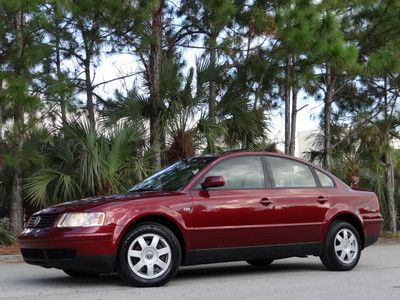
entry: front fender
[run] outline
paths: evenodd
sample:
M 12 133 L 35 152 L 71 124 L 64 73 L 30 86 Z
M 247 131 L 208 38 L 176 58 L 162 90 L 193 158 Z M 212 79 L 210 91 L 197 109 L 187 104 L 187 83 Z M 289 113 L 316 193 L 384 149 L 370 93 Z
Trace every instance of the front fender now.
M 159 205 L 151 205 L 151 207 L 139 207 L 131 211 L 125 215 L 120 218 L 115 232 L 116 244 L 119 245 L 122 239 L 129 230 L 131 228 L 137 223 L 146 218 L 152 217 L 161 218 L 168 221 L 176 226 L 182 235 L 184 244 L 186 249 L 191 249 L 192 246 L 187 232 L 187 228 L 185 222 L 180 213 L 167 207 Z

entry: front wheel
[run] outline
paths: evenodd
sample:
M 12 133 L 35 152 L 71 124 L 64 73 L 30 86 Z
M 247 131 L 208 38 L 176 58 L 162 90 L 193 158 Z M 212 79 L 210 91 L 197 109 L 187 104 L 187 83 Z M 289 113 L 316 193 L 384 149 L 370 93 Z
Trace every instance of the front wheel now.
M 181 251 L 179 242 L 175 235 L 165 226 L 155 223 L 145 223 L 131 230 L 126 236 L 122 242 L 119 253 L 117 267 L 118 272 L 121 278 L 133 286 L 146 287 L 151 287 L 164 285 L 172 279 L 177 272 L 180 265 L 181 257 Z
M 361 241 L 358 231 L 350 224 L 343 221 L 336 221 L 331 224 L 326 236 L 322 252 L 320 257 L 322 262 L 328 270 L 337 271 L 348 271 L 353 269 L 357 264 L 360 258 L 361 252 Z

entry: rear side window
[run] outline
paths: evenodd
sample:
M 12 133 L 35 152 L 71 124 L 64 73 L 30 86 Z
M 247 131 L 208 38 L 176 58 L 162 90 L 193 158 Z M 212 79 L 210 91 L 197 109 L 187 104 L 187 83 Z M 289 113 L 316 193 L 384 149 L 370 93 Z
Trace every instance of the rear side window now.
M 318 177 L 322 187 L 334 187 L 335 185 L 332 179 L 327 175 L 320 171 L 316 169 L 315 170 Z
M 267 157 L 267 160 L 271 169 L 275 184 L 275 187 L 282 188 L 304 188 L 317 187 L 316 182 L 311 170 L 308 166 L 298 162 L 288 159 L 277 157 Z
M 210 176 L 222 176 L 225 181 L 225 185 L 221 187 L 212 189 L 250 189 L 265 188 L 265 181 L 263 167 L 262 162 L 260 157 L 252 156 L 244 156 L 240 157 L 228 159 L 219 163 L 215 166 L 206 174 L 204 178 Z M 200 184 L 199 186 L 196 188 L 200 188 Z

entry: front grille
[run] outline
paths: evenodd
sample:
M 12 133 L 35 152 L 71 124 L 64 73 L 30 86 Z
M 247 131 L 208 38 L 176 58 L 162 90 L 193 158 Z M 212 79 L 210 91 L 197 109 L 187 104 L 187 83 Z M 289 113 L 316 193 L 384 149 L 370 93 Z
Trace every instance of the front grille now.
M 41 215 L 36 215 L 31 217 L 28 222 L 26 226 L 26 228 L 44 228 L 52 226 L 57 216 L 57 214 L 39 214 Z

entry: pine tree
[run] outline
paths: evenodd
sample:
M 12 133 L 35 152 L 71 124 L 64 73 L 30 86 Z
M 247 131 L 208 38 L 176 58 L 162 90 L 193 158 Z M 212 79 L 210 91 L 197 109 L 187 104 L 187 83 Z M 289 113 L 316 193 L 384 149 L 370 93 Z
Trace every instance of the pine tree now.
M 160 93 L 161 71 L 165 59 L 164 56 L 166 48 L 168 44 L 167 37 L 167 32 L 173 31 L 170 24 L 171 20 L 166 19 L 167 14 L 175 6 L 167 4 L 164 0 L 139 1 L 136 3 L 127 3 L 122 0 L 118 8 L 116 5 L 113 9 L 113 14 L 118 16 L 118 20 L 114 17 L 109 23 L 109 27 L 116 28 L 117 45 L 122 49 L 126 49 L 132 53 L 133 57 L 137 57 L 142 66 L 142 77 L 146 88 L 149 94 L 147 114 L 149 125 L 150 146 L 154 151 L 154 166 L 159 169 L 162 164 L 162 152 L 165 147 L 165 130 L 164 130 L 161 117 L 166 107 Z
M 332 166 L 332 147 L 331 143 L 332 137 L 331 126 L 332 110 L 332 106 L 336 98 L 337 93 L 341 88 L 337 82 L 345 77 L 351 77 L 351 73 L 358 69 L 357 63 L 358 53 L 357 48 L 348 38 L 347 33 L 350 29 L 345 26 L 348 25 L 348 18 L 356 6 L 350 8 L 344 4 L 333 3 L 330 1 L 323 1 L 317 7 L 320 12 L 317 27 L 315 34 L 315 42 L 310 58 L 315 64 L 314 68 L 318 70 L 315 76 L 315 81 L 316 85 L 322 94 L 324 104 L 322 125 L 324 133 L 323 158 L 323 165 L 325 169 L 330 170 Z
M 66 69 L 62 62 L 71 56 L 65 49 L 68 49 L 68 45 L 72 36 L 68 30 L 70 25 L 67 21 L 67 16 L 68 12 L 64 4 L 56 1 L 43 7 L 41 12 L 43 20 L 42 25 L 46 32 L 46 35 L 49 39 L 47 43 L 51 49 L 51 54 L 47 57 L 43 63 L 43 72 L 42 83 L 45 90 L 44 94 L 49 107 L 56 105 L 54 110 L 55 119 L 59 118 L 63 127 L 67 126 L 68 120 L 67 113 L 73 109 L 75 100 L 76 88 L 74 84 L 72 76 Z
M 38 94 L 34 90 L 34 80 L 38 78 L 37 68 L 41 60 L 48 52 L 46 46 L 42 45 L 43 35 L 40 25 L 40 11 L 41 5 L 40 1 L 30 1 L 28 5 L 25 1 L 13 1 L 1 0 L 0 5 L 1 23 L 0 27 L 8 34 L 7 38 L 1 40 L 2 57 L 1 62 L 1 78 L 3 82 L 2 95 L 10 109 L 10 115 L 4 116 L 13 123 L 8 133 L 8 143 L 13 153 L 4 162 L 13 169 L 10 205 L 11 231 L 16 235 L 22 231 L 24 219 L 23 204 L 23 187 L 24 165 L 27 159 L 24 155 L 24 145 L 30 128 L 35 122 L 35 113 L 40 104 Z
M 105 29 L 103 25 L 105 16 L 104 13 L 108 7 L 106 2 L 99 1 L 94 6 L 92 0 L 81 0 L 79 1 L 70 1 L 58 3 L 55 22 L 59 22 L 55 29 L 62 29 L 58 26 L 63 26 L 63 43 L 61 44 L 61 37 L 57 31 L 53 33 L 55 45 L 56 64 L 58 69 L 57 56 L 63 54 L 65 58 L 72 58 L 76 61 L 78 68 L 75 70 L 76 76 L 75 80 L 77 89 L 86 94 L 86 107 L 90 124 L 94 129 L 96 125 L 95 113 L 96 99 L 100 97 L 94 91 L 96 86 L 93 84 L 94 78 L 94 70 L 98 63 L 99 58 L 104 51 L 103 47 L 113 32 Z M 58 70 L 58 76 L 62 77 L 60 70 Z M 84 78 L 79 78 L 82 73 Z
M 232 24 L 234 14 L 236 13 L 237 8 L 234 1 L 230 0 L 183 0 L 179 12 L 179 16 L 183 17 L 183 27 L 185 31 L 191 33 L 186 35 L 193 40 L 197 37 L 204 39 L 208 62 L 209 62 L 208 69 L 215 74 L 218 67 L 218 51 L 221 47 L 221 35 L 228 26 Z M 215 127 L 217 114 L 217 100 L 219 92 L 216 78 L 209 81 L 208 89 L 208 120 L 203 124 L 208 124 L 207 127 Z M 213 140 L 207 137 L 207 152 L 213 152 L 217 150 Z
M 382 113 L 376 117 L 376 122 L 381 124 L 382 132 L 382 162 L 384 165 L 386 184 L 386 194 L 389 218 L 389 228 L 394 234 L 397 230 L 397 209 L 395 199 L 395 175 L 394 164 L 392 156 L 391 143 L 393 135 L 397 137 L 395 129 L 400 123 L 398 112 L 399 106 L 398 102 L 398 97 L 400 93 L 400 53 L 398 46 L 400 42 L 399 34 L 400 18 L 399 20 L 400 8 L 400 4 L 396 2 L 379 1 L 370 5 L 366 4 L 355 19 L 355 23 L 360 29 L 358 38 L 361 50 L 360 55 L 361 59 L 365 62 L 364 78 L 364 82 L 368 84 L 372 98 L 377 99 L 371 104 L 375 106 L 378 104 Z
M 311 1 L 302 1 L 296 1 L 280 2 L 275 6 L 276 14 L 275 20 L 276 24 L 276 31 L 275 36 L 278 46 L 275 57 L 281 67 L 280 84 L 284 100 L 285 120 L 285 154 L 294 156 L 295 147 L 297 116 L 298 111 L 304 107 L 298 108 L 297 101 L 299 91 L 301 87 L 307 85 L 307 81 L 310 77 L 314 65 L 310 57 L 310 53 L 314 45 L 315 33 L 317 25 L 317 6 Z

